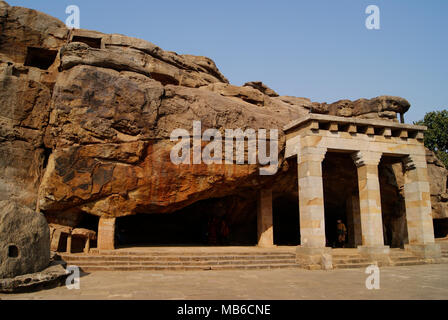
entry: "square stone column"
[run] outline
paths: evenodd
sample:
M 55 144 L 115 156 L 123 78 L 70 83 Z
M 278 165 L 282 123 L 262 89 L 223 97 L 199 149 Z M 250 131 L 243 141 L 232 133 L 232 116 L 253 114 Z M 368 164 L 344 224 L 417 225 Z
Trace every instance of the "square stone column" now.
M 259 247 L 274 247 L 273 234 L 273 224 L 272 201 L 272 189 L 264 189 L 259 191 L 258 195 L 257 208 L 257 222 L 258 244 Z
M 301 245 L 297 248 L 296 255 L 297 263 L 305 268 L 315 268 L 332 269 L 332 261 L 331 248 L 326 248 L 325 221 L 324 197 L 322 173 L 322 161 L 324 160 L 327 148 L 305 147 L 300 150 L 297 157 L 298 165 L 298 186 L 300 218 L 300 223 Z
M 360 253 L 373 259 L 388 262 L 389 247 L 384 245 L 380 187 L 378 172 L 378 167 L 382 154 L 378 152 L 365 152 L 359 151 L 352 156 L 357 167 L 360 210 L 362 238 L 362 246 L 357 247 Z
M 435 244 L 434 237 L 432 210 L 430 198 L 430 189 L 427 170 L 426 156 L 424 155 L 412 155 L 403 159 L 403 164 L 405 171 L 405 179 L 404 190 L 409 244 L 405 246 L 407 250 L 411 251 L 423 258 L 441 258 L 441 250 L 439 245 Z
M 98 238 L 97 243 L 99 251 L 100 250 L 114 250 L 115 248 L 114 239 L 115 241 L 115 224 L 116 218 L 100 217 L 99 221 L 98 230 Z
M 361 220 L 360 213 L 359 200 L 358 195 L 353 195 L 346 201 L 347 219 L 347 225 L 349 240 L 349 245 L 356 247 L 362 245 L 362 241 Z
M 298 156 L 298 185 L 300 220 L 301 246 L 315 248 L 325 248 L 326 244 L 325 229 L 324 194 L 323 188 L 322 171 L 322 164 L 327 150 L 322 148 L 312 148 L 308 147 L 301 150 Z

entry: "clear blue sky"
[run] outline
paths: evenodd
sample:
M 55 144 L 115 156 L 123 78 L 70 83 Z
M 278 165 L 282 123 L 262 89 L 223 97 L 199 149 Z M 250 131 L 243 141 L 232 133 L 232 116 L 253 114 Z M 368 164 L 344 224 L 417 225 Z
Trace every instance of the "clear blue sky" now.
M 427 111 L 448 109 L 448 0 L 289 0 L 264 1 L 260 0 L 219 1 L 211 0 L 170 1 L 132 0 L 125 1 L 97 0 L 38 0 L 8 0 L 8 4 L 28 7 L 39 10 L 66 21 L 65 7 L 72 4 L 79 5 L 81 12 L 81 28 L 96 30 L 107 33 L 119 33 L 148 40 L 167 50 L 210 57 L 214 60 L 222 72 L 233 84 L 240 85 L 247 81 L 261 80 L 282 95 L 304 96 L 318 102 L 333 102 L 340 99 L 370 98 L 384 94 L 401 96 L 409 100 L 412 106 L 406 117 L 406 122 L 420 120 Z M 365 8 L 372 3 L 381 9 L 381 30 L 368 30 L 365 26 Z

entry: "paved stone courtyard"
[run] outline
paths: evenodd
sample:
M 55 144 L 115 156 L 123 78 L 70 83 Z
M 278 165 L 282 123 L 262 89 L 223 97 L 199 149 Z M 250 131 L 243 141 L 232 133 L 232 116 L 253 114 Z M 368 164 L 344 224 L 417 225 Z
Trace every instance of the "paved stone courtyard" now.
M 439 299 L 448 300 L 448 263 L 440 264 L 403 267 L 385 267 L 380 269 L 380 290 L 366 290 L 365 282 L 368 276 L 363 269 L 346 269 L 327 271 L 310 271 L 298 269 L 243 271 L 200 271 L 178 272 L 97 272 L 85 275 L 81 279 L 81 290 L 68 290 L 66 286 L 34 293 L 8 295 L 0 294 L 0 299 L 147 299 L 186 299 L 197 300 L 220 299 L 253 299 L 257 300 L 266 299 L 270 300 L 283 299 L 291 300 L 308 299 Z

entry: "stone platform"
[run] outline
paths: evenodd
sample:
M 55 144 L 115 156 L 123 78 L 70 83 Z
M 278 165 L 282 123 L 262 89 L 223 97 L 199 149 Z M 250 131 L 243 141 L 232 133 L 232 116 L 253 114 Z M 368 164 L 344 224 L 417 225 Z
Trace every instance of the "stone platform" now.
M 93 250 L 88 254 L 62 254 L 61 258 L 69 265 L 79 266 L 84 272 L 107 271 L 151 271 L 155 270 L 172 271 L 215 270 L 236 270 L 294 268 L 300 267 L 296 262 L 295 247 L 282 247 L 269 249 L 254 247 L 134 247 L 103 251 Z
M 237 270 L 270 269 L 301 268 L 312 270 L 319 270 L 323 268 L 318 262 L 310 265 L 303 265 L 297 257 L 297 246 L 280 246 L 271 248 L 249 247 L 131 247 L 112 250 L 102 250 L 92 249 L 89 254 L 82 253 L 78 254 L 60 254 L 65 264 L 78 266 L 85 272 L 112 271 L 187 271 L 210 270 Z M 398 266 L 407 266 L 434 262 L 422 259 L 408 251 L 397 249 L 391 249 L 387 261 L 378 262 L 361 255 L 357 249 L 335 249 L 327 248 L 329 253 L 329 261 L 333 262 L 327 269 L 365 268 L 371 264 Z

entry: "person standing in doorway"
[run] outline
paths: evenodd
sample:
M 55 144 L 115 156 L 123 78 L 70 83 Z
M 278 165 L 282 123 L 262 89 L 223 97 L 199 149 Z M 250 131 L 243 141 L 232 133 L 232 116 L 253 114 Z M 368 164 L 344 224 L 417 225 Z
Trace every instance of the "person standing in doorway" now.
M 347 234 L 347 230 L 345 224 L 344 224 L 341 219 L 337 220 L 337 247 L 344 248 L 345 246 L 346 238 Z

